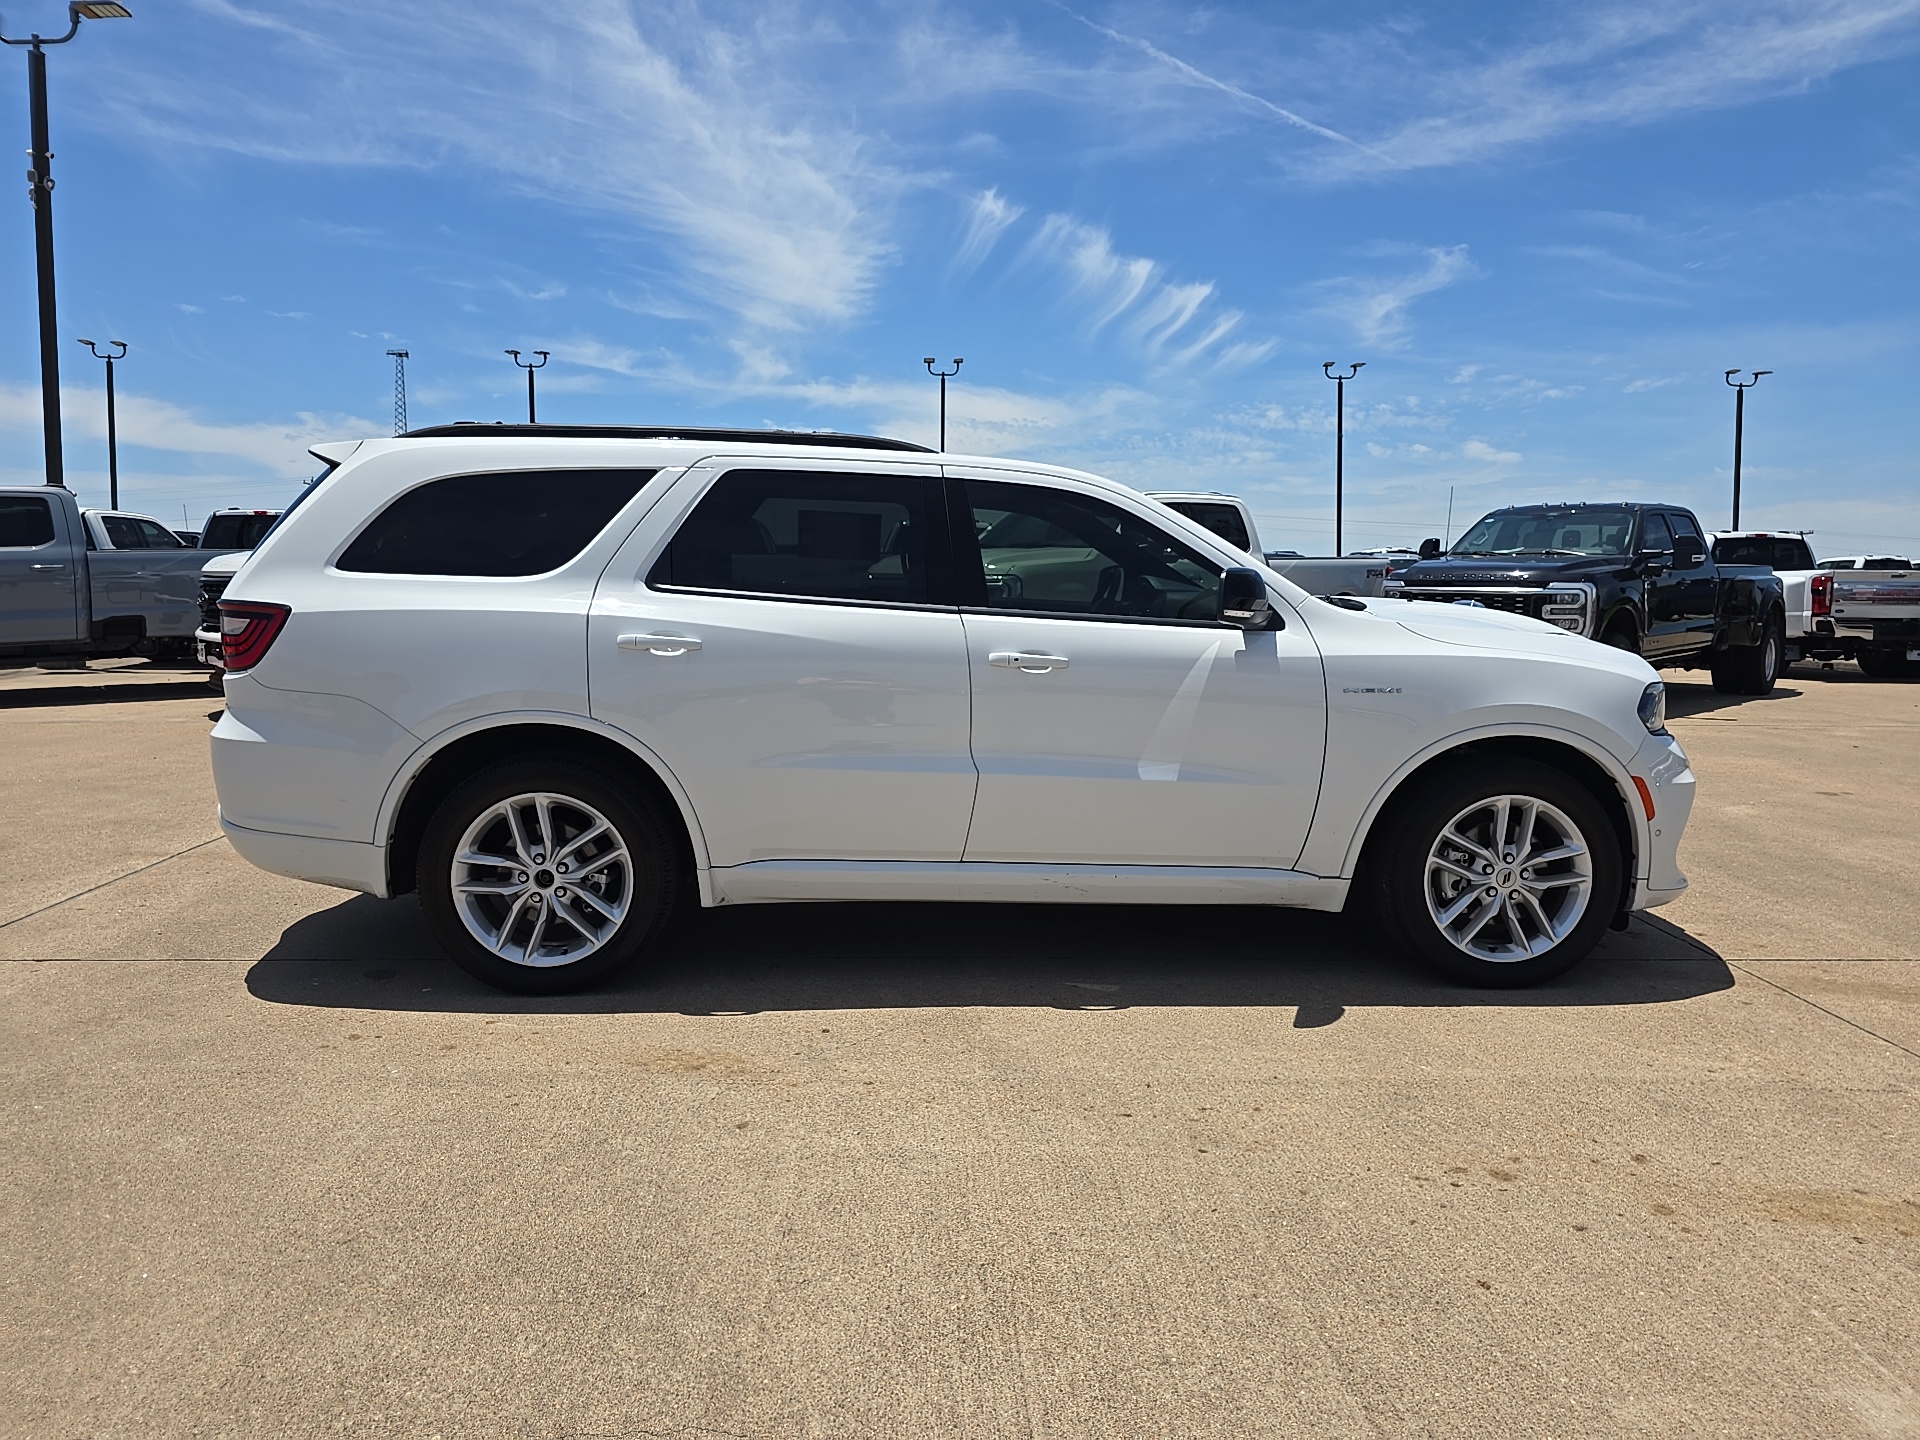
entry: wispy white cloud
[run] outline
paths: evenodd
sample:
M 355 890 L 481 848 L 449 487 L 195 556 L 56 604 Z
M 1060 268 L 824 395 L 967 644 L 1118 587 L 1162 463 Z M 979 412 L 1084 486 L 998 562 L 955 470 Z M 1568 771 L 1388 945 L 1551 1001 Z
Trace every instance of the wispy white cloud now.
M 1518 451 L 1501 450 L 1479 438 L 1469 438 L 1461 447 L 1462 458 L 1485 463 L 1505 465 L 1517 464 L 1524 459 L 1524 455 Z
M 1389 347 L 1401 343 L 1408 324 L 1409 309 L 1416 300 L 1479 273 L 1469 256 L 1466 244 L 1425 249 L 1425 265 L 1417 270 L 1390 277 L 1344 277 L 1322 283 L 1322 288 L 1334 298 L 1328 308 L 1349 324 L 1361 339 L 1372 345 Z M 1471 379 L 1472 366 L 1456 380 Z
M 972 272 L 991 252 L 1005 231 L 1024 213 L 1025 207 L 1014 204 L 1001 195 L 996 188 L 989 188 L 974 197 L 969 206 L 967 230 L 950 268 L 953 274 L 964 275 Z
M 1118 321 L 1131 345 L 1152 363 L 1180 369 L 1204 361 L 1215 367 L 1241 368 L 1262 359 L 1275 347 L 1271 340 L 1226 342 L 1245 319 L 1240 310 L 1212 311 L 1215 286 L 1209 282 L 1178 282 L 1165 279 L 1165 267 L 1157 261 L 1116 251 L 1109 231 L 1064 214 L 1050 214 L 1026 246 L 1025 257 L 1055 269 L 1068 279 L 1066 298 L 1085 314 L 1088 333 L 1095 334 Z

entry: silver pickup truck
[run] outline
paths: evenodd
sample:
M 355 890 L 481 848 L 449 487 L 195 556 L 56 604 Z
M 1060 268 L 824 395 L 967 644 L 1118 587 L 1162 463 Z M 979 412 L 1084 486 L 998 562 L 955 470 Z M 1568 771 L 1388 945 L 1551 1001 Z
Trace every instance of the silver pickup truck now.
M 0 664 L 129 655 L 190 656 L 198 619 L 200 570 L 218 551 L 180 546 L 162 546 L 156 539 L 150 548 L 116 548 L 99 544 L 72 493 L 58 486 L 0 487 Z
M 1852 568 L 1839 561 L 1833 563 L 1830 605 L 1835 637 L 1867 675 L 1882 678 L 1920 676 L 1920 572 L 1895 557 L 1861 557 L 1864 568 Z

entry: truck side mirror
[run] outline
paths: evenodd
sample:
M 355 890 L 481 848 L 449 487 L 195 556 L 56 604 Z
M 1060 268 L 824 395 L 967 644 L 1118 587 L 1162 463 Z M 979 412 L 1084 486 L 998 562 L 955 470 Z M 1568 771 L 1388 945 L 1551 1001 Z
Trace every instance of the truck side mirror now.
M 1223 623 L 1250 631 L 1258 631 L 1282 628 L 1282 622 L 1272 606 L 1265 580 L 1257 571 L 1249 567 L 1230 567 L 1222 573 L 1220 589 L 1219 618 Z
M 1442 551 L 1441 541 L 1436 537 L 1429 537 L 1421 541 L 1418 548 L 1418 555 L 1421 560 L 1427 560 L 1437 557 Z

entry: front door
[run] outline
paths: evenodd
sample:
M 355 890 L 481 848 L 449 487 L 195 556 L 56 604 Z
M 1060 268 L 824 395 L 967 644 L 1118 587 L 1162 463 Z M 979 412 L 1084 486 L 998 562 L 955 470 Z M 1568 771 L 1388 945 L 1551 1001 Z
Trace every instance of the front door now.
M 1324 754 L 1325 696 L 1320 653 L 1296 616 L 1284 630 L 1249 633 L 1217 622 L 1220 563 L 1142 514 L 1068 482 L 981 472 L 952 480 L 960 591 L 973 690 L 973 757 L 981 776 L 965 856 L 971 861 L 1292 867 L 1303 846 L 1316 803 Z
M 1675 573 L 1672 532 L 1664 516 L 1657 512 L 1647 512 L 1643 516 L 1639 550 L 1648 631 L 1642 653 L 1651 658 L 1686 648 L 1688 641 L 1684 609 L 1685 587 L 1683 578 Z
M 64 533 L 64 517 L 46 496 L 0 494 L 0 645 L 74 642 L 82 638 L 77 546 Z
M 950 555 L 941 483 L 934 467 L 834 465 L 827 469 L 773 468 L 764 460 L 694 467 L 641 523 L 601 578 L 588 624 L 589 684 L 593 716 L 632 734 L 659 755 L 688 793 L 714 866 L 773 859 L 949 861 L 961 859 L 976 781 L 968 746 L 968 669 L 961 622 L 950 596 Z

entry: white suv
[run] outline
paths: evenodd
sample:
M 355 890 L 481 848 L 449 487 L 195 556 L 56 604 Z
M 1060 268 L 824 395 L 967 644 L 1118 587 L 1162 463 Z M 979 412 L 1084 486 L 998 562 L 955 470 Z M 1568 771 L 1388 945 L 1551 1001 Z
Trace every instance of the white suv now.
M 1049 466 L 930 453 L 901 442 L 790 432 L 463 425 L 316 450 L 333 465 L 238 572 L 222 600 L 227 706 L 211 737 L 223 828 L 237 850 L 263 869 L 385 897 L 416 889 L 435 934 L 459 965 L 504 988 L 550 992 L 592 981 L 645 951 L 683 895 L 708 905 L 815 900 L 1227 903 L 1366 910 L 1404 947 L 1474 984 L 1531 984 L 1574 965 L 1610 924 L 1681 893 L 1675 854 L 1695 787 L 1653 671 L 1639 658 L 1524 617 L 1457 606 L 1312 598 L 1193 522 L 1117 483 Z

